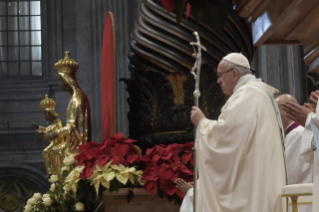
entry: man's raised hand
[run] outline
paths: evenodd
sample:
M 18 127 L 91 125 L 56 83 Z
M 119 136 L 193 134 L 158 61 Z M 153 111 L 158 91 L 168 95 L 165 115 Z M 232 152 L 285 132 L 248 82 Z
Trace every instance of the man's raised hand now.
M 314 91 L 316 92 L 311 92 L 311 95 L 310 100 L 315 104 L 317 104 L 319 95 L 319 90 Z
M 312 110 L 304 106 L 301 106 L 297 104 L 290 102 L 286 101 L 281 104 L 282 108 L 285 112 L 285 116 L 290 119 L 294 121 L 303 126 L 305 126 L 306 118 L 307 120 L 307 115 L 312 112 Z
M 316 105 L 314 104 L 304 103 L 304 106 L 313 112 L 315 112 L 316 108 Z

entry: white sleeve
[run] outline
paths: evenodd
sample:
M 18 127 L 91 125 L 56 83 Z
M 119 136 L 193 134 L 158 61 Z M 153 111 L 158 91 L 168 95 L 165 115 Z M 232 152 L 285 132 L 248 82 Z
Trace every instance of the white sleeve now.
M 300 154 L 298 158 L 301 162 L 308 163 L 313 163 L 313 160 L 314 152 L 311 148 L 311 143 L 313 135 L 310 124 L 311 119 L 316 116 L 318 116 L 317 120 L 319 120 L 319 114 L 313 113 L 309 113 L 305 124 L 305 128 L 303 133 L 302 140 L 300 148 Z M 318 123 L 319 125 L 319 122 Z
M 182 204 L 180 208 L 180 212 L 193 212 L 193 188 L 192 188 L 188 190 L 183 200 Z

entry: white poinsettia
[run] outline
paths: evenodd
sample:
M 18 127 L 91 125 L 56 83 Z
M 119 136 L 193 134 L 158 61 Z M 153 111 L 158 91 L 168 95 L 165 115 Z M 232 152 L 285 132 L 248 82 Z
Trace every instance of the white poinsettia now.
M 72 189 L 76 194 L 77 188 L 77 184 L 81 179 L 80 180 L 80 175 L 82 172 L 84 168 L 84 166 L 79 166 L 77 167 L 73 170 L 72 170 L 65 180 L 65 182 L 69 184 L 69 187 L 70 185 Z
M 111 180 L 113 180 L 115 176 L 115 174 L 112 168 L 109 168 L 112 162 L 113 161 L 111 161 L 104 165 L 105 166 L 99 167 L 97 164 L 94 171 L 90 177 L 89 178 L 90 182 L 91 180 L 91 185 L 94 185 L 95 188 L 97 193 L 99 193 L 99 188 L 101 183 L 106 189 L 109 189 Z
M 64 165 L 69 166 L 73 165 L 75 161 L 74 156 L 68 156 L 70 157 L 65 157 L 63 160 Z
M 134 177 L 133 172 L 137 172 L 136 171 L 135 167 L 126 167 L 122 164 L 116 165 L 117 164 L 112 164 L 111 167 L 112 168 L 115 170 L 117 170 L 116 175 L 117 180 L 123 184 L 126 185 L 127 182 L 130 178 L 130 180 L 134 185 Z

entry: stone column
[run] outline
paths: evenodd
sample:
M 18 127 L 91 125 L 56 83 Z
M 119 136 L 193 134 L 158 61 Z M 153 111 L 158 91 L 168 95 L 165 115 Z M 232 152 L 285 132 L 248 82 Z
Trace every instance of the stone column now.
M 261 78 L 265 82 L 270 85 L 276 88 L 280 91 L 279 95 L 286 93 L 293 95 L 301 105 L 305 101 L 303 93 L 303 75 L 305 75 L 305 70 L 303 62 L 302 51 L 302 46 L 258 46 L 255 52 L 254 58 L 252 64 L 252 68 L 257 71 L 257 76 Z

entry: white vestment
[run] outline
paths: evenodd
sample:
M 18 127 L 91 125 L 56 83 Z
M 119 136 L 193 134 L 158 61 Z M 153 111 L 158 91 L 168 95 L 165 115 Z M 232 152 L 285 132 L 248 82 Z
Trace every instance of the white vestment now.
M 214 120 L 202 119 L 197 127 L 196 138 L 196 150 L 199 175 L 198 181 L 200 188 L 196 193 L 197 205 L 196 212 L 282 212 L 287 210 L 286 198 L 281 198 L 281 188 L 286 185 L 286 177 L 281 137 L 279 126 L 272 102 L 269 95 L 273 97 L 277 90 L 258 80 L 254 76 L 249 74 L 240 78 L 235 87 L 234 92 L 223 107 L 218 120 Z
M 311 148 L 311 143 L 313 135 L 312 130 L 310 124 L 311 120 L 313 120 L 317 126 L 318 128 L 319 126 L 319 105 L 317 102 L 316 113 L 309 113 L 305 124 L 305 129 L 303 135 L 300 154 L 299 159 L 300 160 L 307 163 L 313 163 L 313 202 L 312 206 L 313 210 L 311 210 L 315 212 L 319 211 L 319 201 L 315 201 L 319 199 L 319 162 L 317 152 L 319 148 L 317 145 L 317 151 L 313 151 Z
M 299 155 L 300 153 L 302 138 L 304 131 L 304 127 L 303 127 L 299 125 L 299 126 L 295 128 L 288 132 L 287 133 L 285 141 L 285 150 L 287 165 L 288 180 L 289 185 L 292 184 L 313 183 L 313 165 L 311 164 L 302 162 L 298 160 Z M 298 208 L 299 212 L 311 212 L 312 210 L 312 206 L 310 205 L 298 205 Z M 292 211 L 291 206 L 289 206 L 289 211 Z M 289 125 L 287 129 L 291 126 L 294 122 L 290 125 Z

